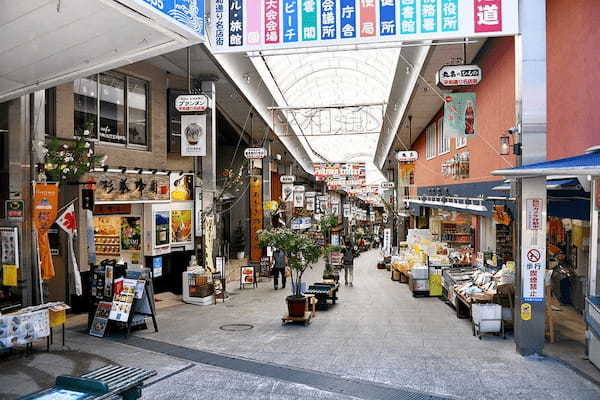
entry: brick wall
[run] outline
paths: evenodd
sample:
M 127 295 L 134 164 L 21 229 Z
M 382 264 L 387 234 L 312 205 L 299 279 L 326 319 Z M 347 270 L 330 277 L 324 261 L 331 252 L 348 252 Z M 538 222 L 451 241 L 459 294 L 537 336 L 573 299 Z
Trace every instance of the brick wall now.
M 507 168 L 515 165 L 515 156 L 502 156 L 498 155 L 499 147 L 499 138 L 504 132 L 515 124 L 515 92 L 514 73 L 515 69 L 514 46 L 514 41 L 512 37 L 504 38 L 492 39 L 488 46 L 484 48 L 477 62 L 483 70 L 483 80 L 477 87 L 469 90 L 475 92 L 477 96 L 477 134 L 473 137 L 469 138 L 467 146 L 456 150 L 456 140 L 451 139 L 450 152 L 428 160 L 426 158 L 426 136 L 425 131 L 421 132 L 412 147 L 419 152 L 419 159 L 416 164 L 415 179 L 416 186 L 434 186 L 499 180 L 489 174 L 493 170 Z M 469 150 L 470 156 L 470 178 L 456 180 L 455 178 L 442 176 L 441 171 L 442 163 L 450 159 L 456 154 Z M 442 117 L 442 103 L 434 121 Z

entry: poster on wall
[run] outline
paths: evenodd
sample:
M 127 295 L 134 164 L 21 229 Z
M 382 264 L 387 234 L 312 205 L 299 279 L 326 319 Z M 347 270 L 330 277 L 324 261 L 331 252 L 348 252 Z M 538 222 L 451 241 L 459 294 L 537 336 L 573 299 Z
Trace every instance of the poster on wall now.
M 176 201 L 189 201 L 193 200 L 193 174 L 170 174 L 170 186 L 171 200 Z
M 192 242 L 192 210 L 171 210 L 171 243 L 188 243 Z
M 445 95 L 443 129 L 447 138 L 461 138 L 475 135 L 477 130 L 477 121 L 476 94 L 472 92 L 465 92 L 463 93 L 453 93 Z
M 282 187 L 282 198 L 283 202 L 293 202 L 294 198 L 293 197 L 294 189 L 294 185 L 292 184 L 283 184 Z
M 155 233 L 155 247 L 167 246 L 170 242 L 170 215 L 169 211 L 162 211 L 154 213 Z
M 122 217 L 121 220 L 121 231 L 120 236 L 121 246 L 121 250 L 126 251 L 141 251 L 141 217 Z
M 522 278 L 523 302 L 544 302 L 545 273 L 546 269 L 546 249 L 542 247 L 532 247 L 524 249 L 522 260 Z
M 306 210 L 309 211 L 315 211 L 315 197 L 306 197 L 305 201 L 306 203 Z
M 304 207 L 305 199 L 305 193 L 302 191 L 294 191 L 293 196 L 294 207 L 299 208 Z
M 20 265 L 19 254 L 19 246 L 18 227 L 0 227 L 0 241 L 1 249 L 0 260 L 3 265 L 13 265 L 18 269 Z
M 181 156 L 206 156 L 206 114 L 199 115 L 181 115 Z

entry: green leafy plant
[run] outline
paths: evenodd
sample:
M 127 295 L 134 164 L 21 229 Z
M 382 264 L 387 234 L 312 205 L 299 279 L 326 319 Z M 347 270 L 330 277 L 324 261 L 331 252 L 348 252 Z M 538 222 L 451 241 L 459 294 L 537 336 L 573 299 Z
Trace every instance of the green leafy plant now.
M 85 130 L 81 135 L 75 135 L 75 140 L 71 145 L 65 144 L 61 144 L 58 139 L 54 138 L 50 139 L 46 146 L 47 150 L 45 168 L 45 172 L 50 180 L 63 184 L 70 181 L 76 181 L 82 176 L 91 170 L 104 156 L 95 154 L 92 144 L 89 138 L 89 131 Z
M 280 228 L 276 229 L 259 231 L 258 236 L 259 242 L 262 247 L 270 246 L 281 250 L 287 255 L 289 266 L 293 272 L 291 277 L 295 292 L 295 297 L 302 297 L 301 289 L 302 277 L 304 273 L 307 269 L 312 268 L 312 265 L 317 262 L 322 253 L 322 248 L 308 235 L 296 232 L 288 228 Z

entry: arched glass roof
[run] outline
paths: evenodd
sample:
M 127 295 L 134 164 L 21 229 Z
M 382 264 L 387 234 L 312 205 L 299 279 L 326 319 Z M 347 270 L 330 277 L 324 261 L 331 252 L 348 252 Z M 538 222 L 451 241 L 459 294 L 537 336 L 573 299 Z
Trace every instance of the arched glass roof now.
M 336 51 L 336 48 L 321 49 L 317 52 L 304 52 L 300 49 L 298 54 L 272 55 L 262 55 L 263 66 L 256 66 L 259 73 L 279 102 L 278 106 L 303 109 L 284 112 L 291 127 L 313 159 L 318 162 L 323 161 L 320 155 L 332 162 L 366 161 L 370 163 L 373 159 L 398 61 L 400 48 L 384 48 Z M 372 178 L 381 175 L 370 167 L 373 173 Z M 316 111 L 308 109 L 325 107 Z M 363 106 L 348 108 L 343 106 Z

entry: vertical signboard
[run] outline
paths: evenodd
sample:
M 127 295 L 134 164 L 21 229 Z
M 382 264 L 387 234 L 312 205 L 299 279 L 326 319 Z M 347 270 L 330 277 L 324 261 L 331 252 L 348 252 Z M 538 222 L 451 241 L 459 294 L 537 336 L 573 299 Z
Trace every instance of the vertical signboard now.
M 336 15 L 336 1 L 332 0 L 321 0 L 321 40 L 329 40 L 336 39 L 337 26 Z
M 265 35 L 264 40 L 266 44 L 275 44 L 279 43 L 280 39 L 279 34 L 279 7 L 280 5 L 279 0 L 265 0 L 264 11 Z
M 396 25 L 396 4 L 395 0 L 379 0 L 380 24 L 380 36 L 391 36 L 396 35 L 397 26 Z
M 360 37 L 374 37 L 376 34 L 376 15 L 375 0 L 360 0 Z
M 244 45 L 243 34 L 243 16 L 243 0 L 229 0 L 229 24 L 228 28 L 229 34 L 229 46 L 234 47 L 239 47 Z
M 248 1 L 246 4 L 246 40 L 249 45 L 256 45 L 260 43 L 261 37 L 261 3 L 257 1 Z
M 263 229 L 263 213 L 262 190 L 262 179 L 253 176 L 250 181 L 250 261 L 260 261 L 262 254 L 262 249 L 258 240 L 257 234 L 259 230 Z
M 340 0 L 340 36 L 342 39 L 351 38 L 356 38 L 356 0 Z
M 514 0 L 212 0 L 212 48 L 215 53 L 255 51 L 325 45 L 383 42 L 458 39 L 469 37 L 511 36 L 518 33 L 518 1 Z
M 298 6 L 298 0 L 284 0 L 283 7 L 283 39 L 285 43 L 297 42 L 299 37 L 298 26 L 298 17 L 299 13 Z

